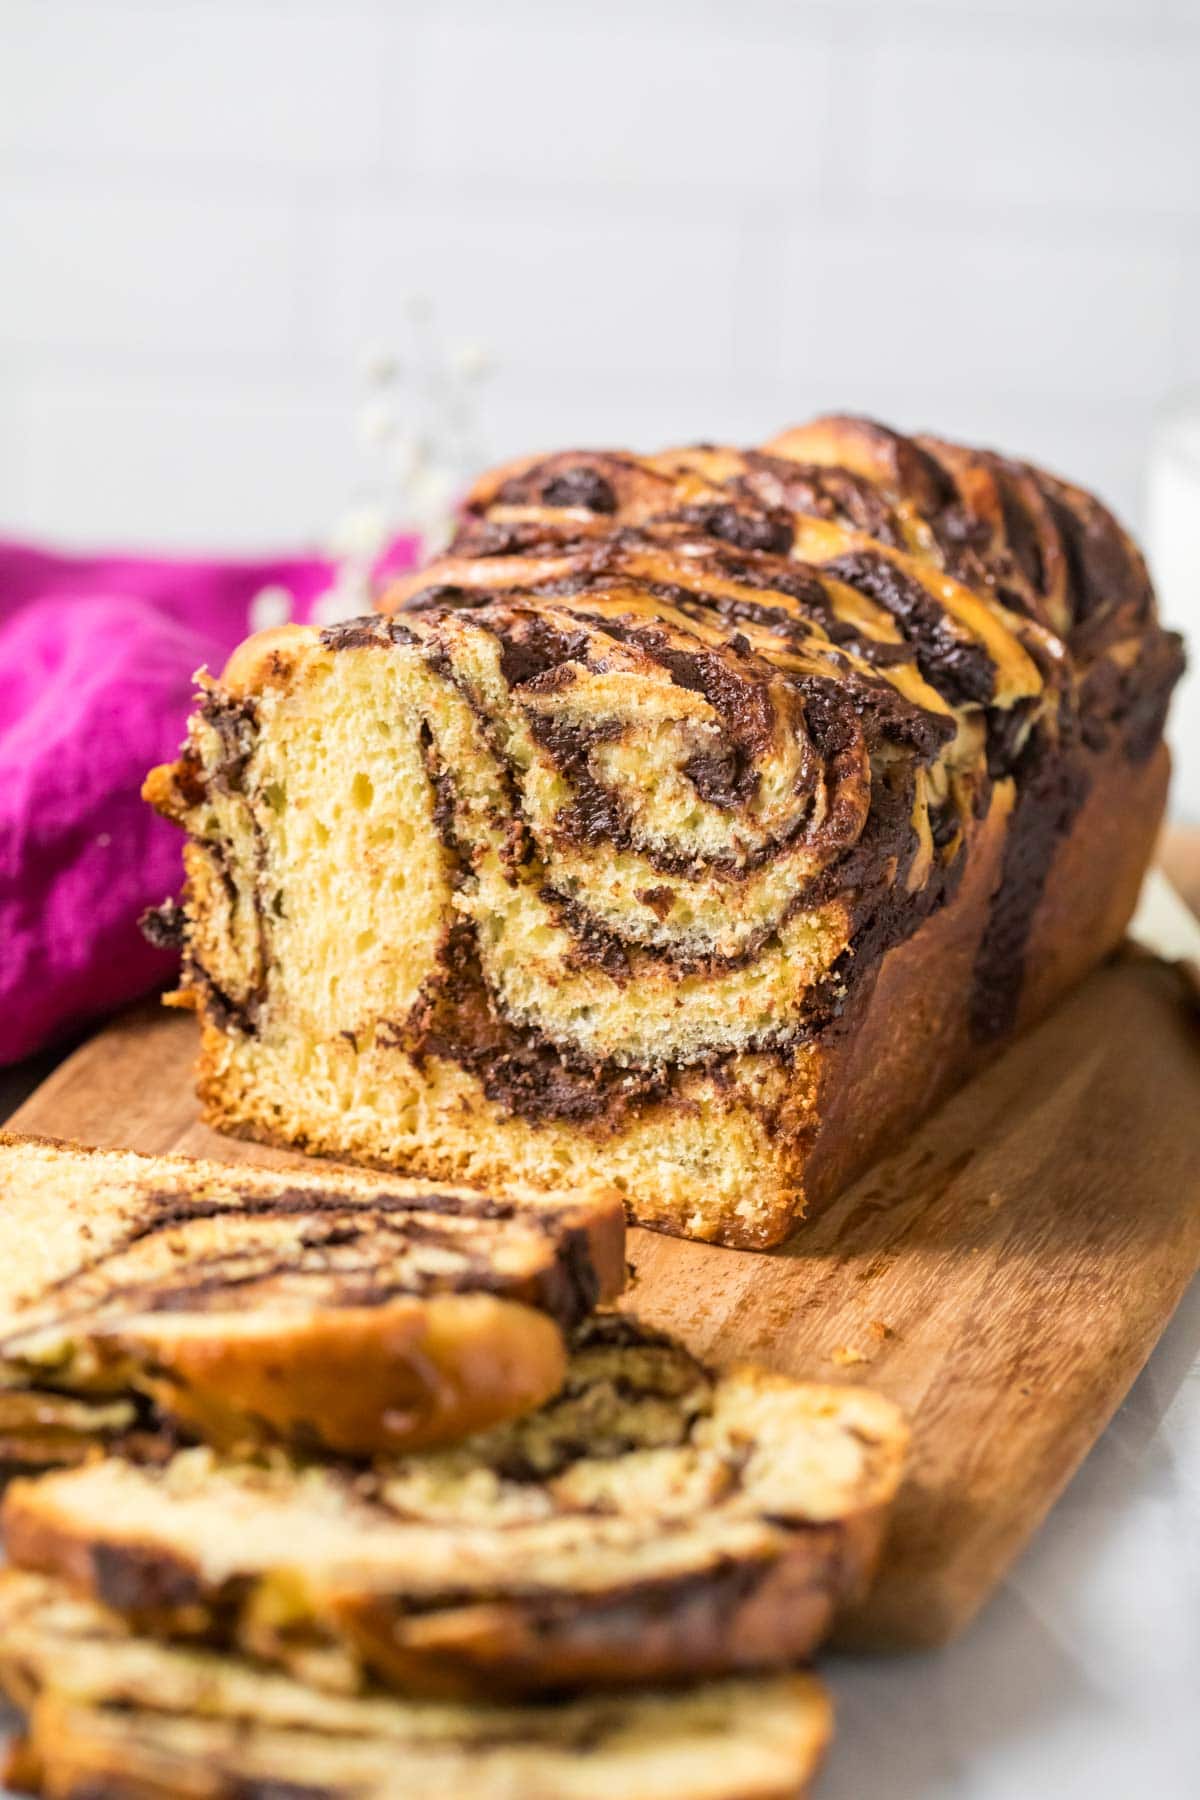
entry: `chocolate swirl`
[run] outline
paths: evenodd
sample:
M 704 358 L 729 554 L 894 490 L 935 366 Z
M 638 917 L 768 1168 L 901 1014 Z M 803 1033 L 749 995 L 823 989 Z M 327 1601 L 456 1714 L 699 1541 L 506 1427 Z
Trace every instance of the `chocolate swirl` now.
M 507 795 L 509 850 L 502 881 L 521 892 L 522 934 L 546 944 L 513 963 L 504 893 L 487 878 L 489 829 L 455 785 L 454 758 L 442 756 L 441 817 L 451 790 L 461 909 L 480 937 L 476 952 L 493 1013 L 573 1065 L 653 1071 L 788 1042 L 825 1027 L 888 944 L 910 933 L 953 887 L 961 858 L 998 779 L 1044 786 L 1030 771 L 1121 729 L 1121 717 L 1160 715 L 1179 663 L 1177 643 L 1154 624 L 1147 573 L 1133 544 L 1096 500 L 1024 464 L 853 419 L 831 417 L 747 453 L 709 446 L 641 458 L 621 453 L 564 453 L 485 476 L 469 498 L 457 539 L 439 564 L 396 585 L 384 599 L 470 713 L 476 743 Z M 1015 1005 L 1024 936 L 1058 838 L 1087 789 L 1077 760 L 1048 827 L 1043 808 L 1017 807 L 1011 886 L 999 894 L 980 981 Z M 640 1004 L 634 1021 L 620 991 L 636 976 Z M 1121 702 L 1098 670 L 1119 667 Z M 980 1004 L 981 1031 L 998 1008 Z

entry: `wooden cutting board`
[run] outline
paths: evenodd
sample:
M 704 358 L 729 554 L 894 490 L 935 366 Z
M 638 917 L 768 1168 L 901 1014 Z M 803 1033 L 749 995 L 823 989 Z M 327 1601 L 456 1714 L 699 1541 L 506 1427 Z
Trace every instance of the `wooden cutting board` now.
M 901 1403 L 913 1424 L 914 1450 L 880 1577 L 871 1599 L 846 1626 L 846 1640 L 873 1648 L 924 1645 L 948 1639 L 974 1615 L 1063 1489 L 1140 1371 L 1200 1261 L 1200 1011 L 1178 970 L 1134 955 L 1099 971 L 1070 1001 L 946 1107 L 894 1158 L 878 1167 L 782 1251 L 762 1256 L 633 1232 L 634 1307 L 718 1361 L 750 1357 L 786 1371 L 832 1381 L 868 1381 Z M 98 1035 L 62 1064 L 11 1120 L 11 1127 L 152 1152 L 176 1150 L 281 1167 L 305 1159 L 221 1138 L 198 1123 L 188 1080 L 196 1033 L 193 1020 L 146 1005 Z

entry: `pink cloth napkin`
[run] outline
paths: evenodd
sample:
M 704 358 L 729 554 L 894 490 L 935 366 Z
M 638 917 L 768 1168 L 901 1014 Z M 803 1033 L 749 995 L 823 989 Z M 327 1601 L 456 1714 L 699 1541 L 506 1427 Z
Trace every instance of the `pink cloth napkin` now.
M 141 781 L 152 764 L 173 757 L 181 740 L 199 666 L 215 670 L 251 627 L 250 604 L 266 586 L 283 588 L 292 596 L 292 618 L 304 619 L 331 579 L 329 563 L 312 557 L 251 562 L 65 556 L 0 542 L 0 1064 L 13 1061 L 165 981 L 174 959 L 143 941 L 136 922 L 142 910 L 177 892 L 181 878 L 181 835 L 139 800 Z M 417 541 L 400 540 L 387 555 L 388 569 L 413 566 Z

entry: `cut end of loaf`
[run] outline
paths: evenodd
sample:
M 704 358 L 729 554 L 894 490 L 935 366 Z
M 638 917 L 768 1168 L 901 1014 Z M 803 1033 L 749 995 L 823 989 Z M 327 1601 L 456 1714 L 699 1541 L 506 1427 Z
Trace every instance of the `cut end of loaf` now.
M 816 1095 L 804 1082 L 807 1047 L 764 1053 L 846 945 L 845 908 L 833 901 L 795 914 L 747 961 L 742 949 L 773 933 L 784 891 L 778 870 L 731 898 L 715 880 L 690 929 L 696 967 L 655 954 L 669 892 L 633 903 L 644 912 L 647 944 L 624 953 L 578 929 L 565 899 L 547 892 L 548 867 L 518 836 L 505 781 L 470 704 L 409 645 L 332 647 L 310 632 L 256 659 L 265 688 L 252 687 L 253 644 L 243 653 L 238 720 L 223 689 L 196 733 L 204 797 L 189 804 L 187 770 L 152 777 L 151 791 L 189 825 L 189 996 L 207 1015 L 200 1085 L 212 1123 L 294 1145 L 477 1184 L 509 1179 L 554 1188 L 614 1183 L 637 1217 L 683 1230 L 756 1243 L 779 1235 L 797 1197 L 786 1162 Z M 615 921 L 640 879 L 635 858 L 604 860 L 588 849 L 578 878 Z M 459 773 L 477 840 L 469 859 L 452 817 L 434 741 Z M 555 768 L 529 740 L 530 790 L 547 789 L 547 829 L 557 807 Z M 235 793 L 221 772 L 232 737 L 245 744 Z M 468 661 L 496 648 L 482 632 L 467 632 L 461 654 Z M 670 684 L 654 680 L 645 705 L 671 700 Z

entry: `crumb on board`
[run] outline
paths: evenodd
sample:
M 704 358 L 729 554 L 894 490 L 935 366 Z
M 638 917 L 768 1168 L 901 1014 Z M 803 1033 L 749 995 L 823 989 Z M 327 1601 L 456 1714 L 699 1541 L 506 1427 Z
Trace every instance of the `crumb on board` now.
M 876 1318 L 869 1321 L 867 1328 L 867 1335 L 870 1341 L 869 1349 L 844 1344 L 836 1347 L 830 1352 L 830 1360 L 839 1367 L 848 1367 L 868 1363 L 881 1344 L 888 1338 L 894 1335 L 890 1326 L 883 1320 Z

